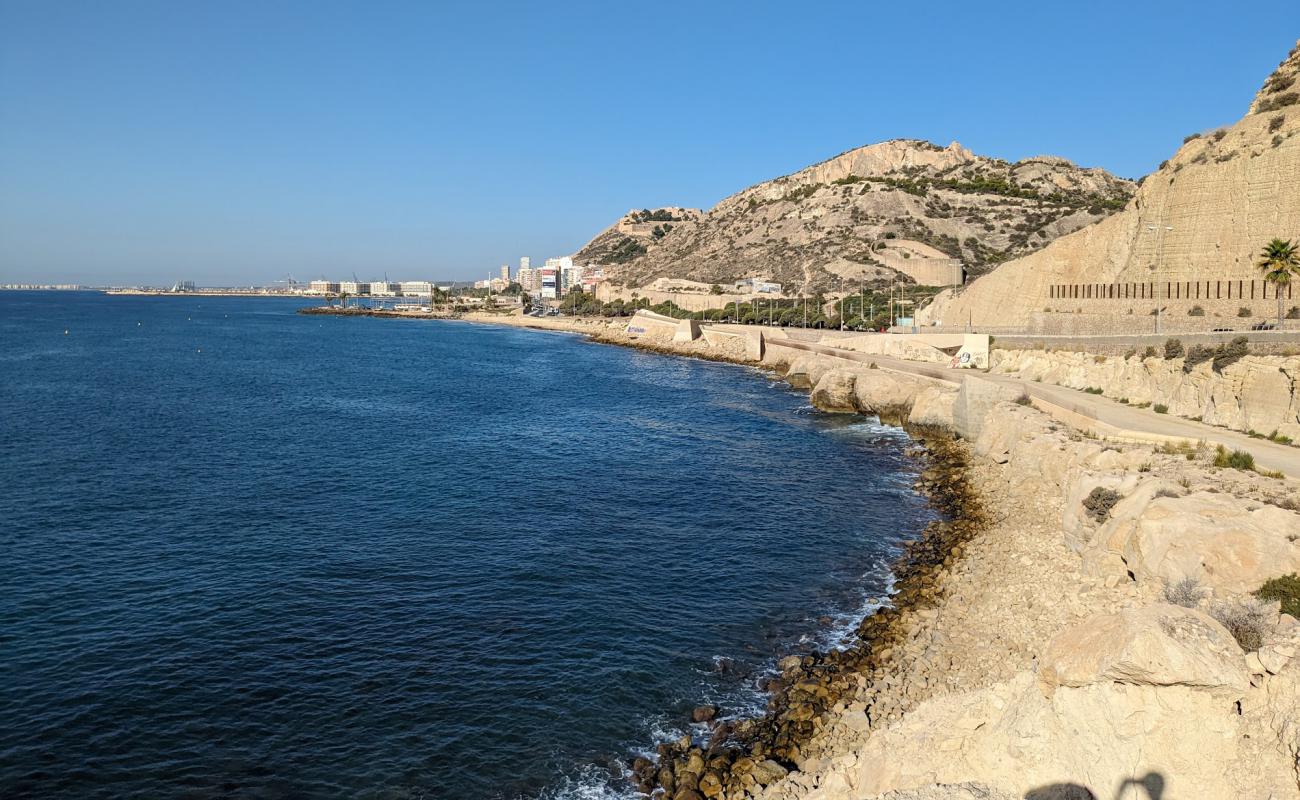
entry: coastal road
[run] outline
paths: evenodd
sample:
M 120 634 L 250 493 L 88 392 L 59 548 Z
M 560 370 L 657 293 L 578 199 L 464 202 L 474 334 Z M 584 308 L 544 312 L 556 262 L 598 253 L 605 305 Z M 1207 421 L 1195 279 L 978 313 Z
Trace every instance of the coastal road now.
M 1152 441 L 1179 439 L 1250 452 L 1260 468 L 1283 473 L 1291 478 L 1300 478 L 1300 449 L 1187 419 L 1165 415 L 1123 404 L 1111 399 L 1060 386 L 1035 382 L 1014 376 L 948 368 L 938 365 L 840 349 L 829 345 L 770 336 L 766 344 L 822 354 L 854 362 L 874 363 L 881 368 L 925 377 L 957 385 L 971 377 L 1017 387 L 1035 401 L 1038 407 L 1064 423 L 1079 427 L 1069 416 L 1079 415 L 1104 426 L 1099 433 L 1124 438 Z

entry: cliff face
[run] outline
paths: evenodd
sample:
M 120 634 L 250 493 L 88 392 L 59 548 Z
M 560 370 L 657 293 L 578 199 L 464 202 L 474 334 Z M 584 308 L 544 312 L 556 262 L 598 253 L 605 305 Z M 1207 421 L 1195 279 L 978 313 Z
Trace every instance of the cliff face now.
M 619 284 L 641 286 L 663 276 L 723 284 L 744 277 L 764 277 L 801 289 L 832 288 L 840 278 L 895 278 L 901 273 L 920 283 L 960 282 L 962 267 L 976 275 L 1007 259 L 1033 251 L 1060 236 L 1104 218 L 1127 202 L 1136 185 L 1099 169 L 1084 169 L 1057 157 L 1037 157 L 1014 163 L 978 156 L 955 142 L 946 148 L 918 140 L 893 140 L 852 150 L 788 176 L 757 184 L 725 199 L 706 212 L 684 209 L 632 212 L 576 253 L 575 262 L 604 264 Z
M 1235 124 L 1207 135 L 1190 136 L 1172 157 L 1143 181 L 1133 200 L 1121 213 L 1056 241 L 1040 251 L 1002 265 L 964 289 L 943 293 L 920 316 L 923 320 L 957 324 L 1036 326 L 1048 329 L 1074 315 L 1142 319 L 1157 307 L 1154 298 L 1119 303 L 1105 291 L 1102 298 L 1078 296 L 1069 288 L 1064 299 L 1052 286 L 1111 285 L 1146 284 L 1157 291 L 1165 312 L 1185 315 L 1194 304 L 1204 304 L 1199 290 L 1189 297 L 1197 282 L 1260 280 L 1254 258 L 1268 239 L 1300 237 L 1300 57 L 1299 45 L 1264 84 L 1245 117 Z M 1238 294 L 1230 309 L 1210 311 L 1234 316 L 1242 295 Z M 1267 317 L 1272 306 L 1260 300 L 1259 318 Z M 1220 299 L 1220 289 L 1212 286 L 1214 299 Z

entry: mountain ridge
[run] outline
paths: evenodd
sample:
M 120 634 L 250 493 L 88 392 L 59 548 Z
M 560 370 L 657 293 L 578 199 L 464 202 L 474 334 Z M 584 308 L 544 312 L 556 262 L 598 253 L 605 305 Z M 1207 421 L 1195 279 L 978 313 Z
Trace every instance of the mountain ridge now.
M 641 286 L 663 277 L 724 284 L 744 277 L 763 277 L 809 290 L 831 288 L 843 278 L 879 281 L 961 278 L 961 268 L 977 274 L 1104 217 L 1126 204 L 1137 184 L 1098 168 L 1082 168 L 1059 156 L 1035 156 L 1013 162 L 978 155 L 955 141 L 945 147 L 924 140 L 899 138 L 853 148 L 789 174 L 761 182 L 726 196 L 710 209 L 667 208 L 629 212 L 574 254 L 575 261 L 602 265 L 618 285 Z

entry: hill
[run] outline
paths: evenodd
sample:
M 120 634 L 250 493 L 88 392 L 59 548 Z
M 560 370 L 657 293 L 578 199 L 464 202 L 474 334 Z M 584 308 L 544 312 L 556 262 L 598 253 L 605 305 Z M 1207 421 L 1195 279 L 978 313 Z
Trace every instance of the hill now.
M 643 286 L 659 278 L 687 279 L 707 283 L 728 283 L 744 277 L 761 277 L 809 290 L 834 288 L 839 278 L 895 279 L 901 274 L 922 284 L 960 283 L 962 271 L 978 275 L 1009 259 L 1032 252 L 1059 237 L 1093 223 L 1124 206 L 1136 185 L 1099 169 L 1081 168 L 1062 158 L 1042 156 L 1013 163 L 977 155 L 955 142 L 944 148 L 925 141 L 901 139 L 860 147 L 787 176 L 764 182 L 727 197 L 708 211 L 677 208 L 634 210 L 594 238 L 574 256 L 576 262 L 603 264 L 618 285 Z
M 1122 212 L 1088 228 L 1059 239 L 1040 251 L 1003 265 L 965 288 L 944 292 L 920 316 L 924 321 L 954 325 L 1016 326 L 1050 334 L 1153 332 L 1158 323 L 1164 331 L 1245 327 L 1276 315 L 1276 298 L 1255 267 L 1257 253 L 1273 237 L 1300 239 L 1300 47 L 1299 43 L 1257 93 L 1244 118 L 1207 135 L 1190 134 L 1175 154 L 1142 182 L 1134 198 Z M 1300 287 L 1292 286 L 1282 299 L 1287 307 L 1300 304 Z

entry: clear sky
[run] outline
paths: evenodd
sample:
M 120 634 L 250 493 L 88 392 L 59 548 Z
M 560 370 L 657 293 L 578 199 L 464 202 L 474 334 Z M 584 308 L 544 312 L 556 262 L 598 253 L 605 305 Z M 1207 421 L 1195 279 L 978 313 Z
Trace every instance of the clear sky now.
M 0 282 L 170 283 L 181 278 L 216 285 L 328 276 L 473 278 L 526 254 L 535 260 L 570 253 L 629 208 L 677 205 L 707 207 L 732 192 L 866 143 L 900 137 L 961 142 L 978 153 L 1012 159 L 1051 153 L 1135 178 L 1151 170 L 1190 133 L 1234 121 L 1300 34 L 1295 0 L 1219 2 L 710 2 L 435 2 L 240 0 L 0 0 Z

